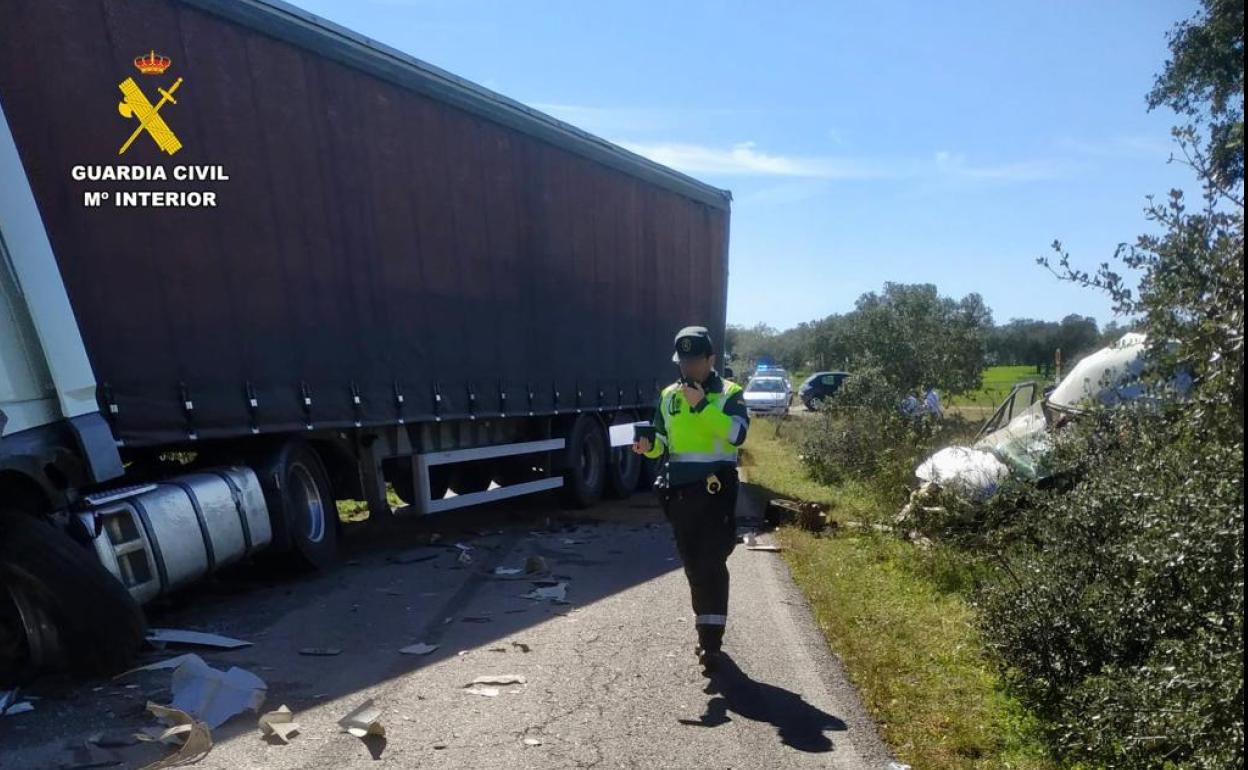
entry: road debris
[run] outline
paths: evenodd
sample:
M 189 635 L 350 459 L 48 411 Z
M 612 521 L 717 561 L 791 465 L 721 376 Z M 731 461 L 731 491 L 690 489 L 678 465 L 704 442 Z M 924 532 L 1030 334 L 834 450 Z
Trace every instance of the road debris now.
M 828 523 L 827 515 L 823 506 L 817 503 L 776 498 L 769 501 L 764 511 L 764 520 L 769 526 L 774 527 L 790 523 L 795 523 L 803 529 L 816 532 L 822 530 Z
M 539 739 L 533 738 L 525 738 L 523 741 L 524 744 L 530 746 L 538 746 L 542 745 L 542 741 Z
M 438 649 L 439 645 L 433 644 L 428 644 L 421 642 L 399 649 L 400 654 L 413 655 L 426 655 Z
M 113 677 L 114 680 L 123 678 L 137 672 L 168 669 L 176 668 L 190 658 L 199 657 L 193 653 L 187 653 L 131 669 Z
M 751 546 L 747 546 L 746 550 L 754 551 L 773 552 L 778 552 L 782 551 L 782 547 L 777 545 L 767 544 L 758 544 Z
M 477 677 L 467 686 L 480 685 L 496 685 L 527 684 L 527 678 L 522 675 L 486 675 Z
M 516 568 L 498 567 L 493 570 L 493 575 L 504 576 L 508 576 L 521 574 L 523 570 Z
M 166 644 L 180 644 L 202 646 L 230 650 L 251 646 L 252 642 L 244 641 L 215 634 L 188 630 L 155 628 L 149 630 L 146 639 L 157 646 L 162 646 Z
M 299 649 L 298 654 L 304 656 L 336 656 L 342 653 L 342 649 L 338 648 L 318 648 L 311 647 Z
M 293 712 L 284 704 L 277 709 L 263 714 L 258 718 L 258 726 L 263 736 L 267 738 L 272 738 L 284 744 L 289 743 L 290 739 L 300 731 L 300 726 L 293 718 Z
M 94 734 L 86 740 L 87 743 L 101 748 L 121 748 L 134 745 L 139 742 L 139 738 L 133 734 L 124 732 L 112 732 L 108 733 L 100 732 Z
M 527 644 L 513 641 L 511 644 L 514 647 L 519 649 L 523 653 L 527 653 L 531 651 L 531 647 Z
M 549 571 L 549 567 L 544 557 L 537 555 L 533 555 L 526 558 L 525 568 L 525 572 L 529 574 L 545 573 Z
M 461 622 L 470 623 L 485 623 L 492 622 L 492 618 L 485 616 L 466 616 L 461 618 Z
M 0 714 L 7 717 L 34 711 L 34 706 L 29 700 L 24 700 L 13 703 L 4 708 Z
M 537 600 L 548 600 L 556 602 L 566 602 L 566 596 L 567 582 L 560 582 L 553 586 L 541 587 L 521 596 L 527 598 Z
M 360 739 L 364 739 L 370 736 L 385 736 L 385 729 L 379 720 L 382 712 L 380 708 L 376 706 L 373 698 L 369 698 L 362 703 L 337 722 L 342 730 Z
M 248 709 L 255 711 L 262 705 L 267 693 L 267 684 L 253 673 L 237 667 L 224 671 L 212 668 L 198 656 L 191 656 L 173 671 L 171 685 L 173 696 L 172 707 L 188 714 L 215 729 L 237 714 Z
M 467 550 L 462 550 L 459 554 L 457 558 L 457 562 L 462 565 L 470 565 L 473 561 L 472 557 Z
M 143 767 L 142 770 L 159 770 L 201 760 L 211 750 L 213 743 L 208 725 L 180 709 L 149 702 L 146 709 L 168 727 L 155 738 L 148 736 L 140 739 L 149 739 L 161 742 L 174 743 L 181 739 L 181 746 L 171 755 Z
M 467 693 L 487 697 L 498 697 L 500 690 L 494 687 L 487 687 L 473 686 L 469 685 L 463 690 Z

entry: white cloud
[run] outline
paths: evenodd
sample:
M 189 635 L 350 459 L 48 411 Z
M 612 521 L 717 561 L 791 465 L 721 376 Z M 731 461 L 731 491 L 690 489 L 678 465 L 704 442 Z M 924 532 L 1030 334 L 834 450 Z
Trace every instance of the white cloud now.
M 774 176 L 828 179 L 874 179 L 895 176 L 895 171 L 883 165 L 851 159 L 826 156 L 788 156 L 760 151 L 755 143 L 746 141 L 724 148 L 685 143 L 651 143 L 619 142 L 624 148 L 662 164 L 690 174 L 710 174 L 726 176 Z
M 1042 159 L 990 164 L 971 163 L 964 154 L 942 151 L 935 153 L 930 160 L 786 155 L 761 151 L 754 142 L 740 142 L 725 148 L 689 143 L 644 143 L 623 141 L 618 143 L 624 148 L 667 166 L 687 173 L 731 177 L 754 177 L 758 176 L 834 180 L 902 180 L 945 179 L 988 182 L 1024 182 L 1050 180 L 1066 175 L 1072 169 L 1068 163 Z

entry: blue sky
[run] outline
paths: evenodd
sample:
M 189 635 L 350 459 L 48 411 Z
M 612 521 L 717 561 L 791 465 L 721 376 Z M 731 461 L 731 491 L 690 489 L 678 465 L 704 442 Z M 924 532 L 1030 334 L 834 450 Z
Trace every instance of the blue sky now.
M 390 0 L 297 0 L 297 5 L 734 193 L 728 322 L 749 325 L 762 321 L 780 329 L 852 308 L 855 298 L 890 281 L 935 283 L 944 294 L 982 293 L 999 323 L 1021 316 L 1056 320 L 1071 312 L 1112 319 L 1109 302 L 1094 292 L 1059 283 L 1033 261 L 1058 237 L 1086 268 L 1110 259 L 1115 245 L 1146 231 L 1145 195 L 1195 187 L 1185 167 L 1169 163 L 1171 112 L 1146 112 L 1145 95 L 1166 57 L 1165 31 L 1195 10 L 1195 3 L 1136 0 L 1028 3 L 1002 2 L 649 2 Z

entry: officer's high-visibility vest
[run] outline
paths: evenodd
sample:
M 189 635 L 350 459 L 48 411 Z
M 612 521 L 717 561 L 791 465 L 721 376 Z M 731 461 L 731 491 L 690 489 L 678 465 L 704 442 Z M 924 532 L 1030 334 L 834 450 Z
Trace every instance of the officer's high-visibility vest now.
M 722 379 L 722 392 L 705 392 L 705 403 L 695 412 L 685 399 L 681 385 L 676 382 L 662 390 L 656 417 L 656 442 L 646 456 L 656 458 L 667 452 L 670 473 L 674 484 L 699 478 L 715 466 L 735 465 L 737 458 L 737 447 L 744 438 L 748 425 L 748 416 L 739 397 L 732 415 L 723 411 L 724 404 L 743 390 L 741 385 Z

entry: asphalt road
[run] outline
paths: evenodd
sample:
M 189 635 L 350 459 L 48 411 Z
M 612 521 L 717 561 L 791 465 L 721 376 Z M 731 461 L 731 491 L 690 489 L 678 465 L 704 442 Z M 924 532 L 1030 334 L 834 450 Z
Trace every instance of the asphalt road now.
M 345 547 L 347 563 L 332 573 L 294 578 L 250 569 L 212 581 L 152 610 L 152 625 L 211 631 L 254 642 L 236 651 L 194 650 L 216 668 L 243 667 L 267 681 L 266 710 L 286 703 L 295 713 L 302 731 L 286 746 L 264 740 L 257 731 L 255 713 L 244 712 L 213 732 L 215 745 L 198 768 L 328 768 L 393 766 L 431 768 L 884 768 L 890 760 L 778 554 L 737 548 L 731 558 L 732 592 L 725 647 L 734 664 L 709 681 L 701 675 L 692 652 L 694 637 L 688 591 L 671 536 L 652 495 L 643 493 L 625 501 L 605 503 L 572 519 L 548 498 L 534 498 L 422 521 L 399 520 L 351 534 Z M 139 767 L 169 752 L 169 747 L 147 744 L 85 750 L 87 740 L 125 736 L 156 722 L 143 710 L 147 700 L 168 704 L 170 671 L 148 671 L 111 682 L 42 681 L 28 689 L 35 712 L 0 718 L 0 768 L 70 767 L 117 760 L 117 767 Z M 567 582 L 567 604 L 521 598 L 535 587 L 524 575 L 502 578 L 492 574 L 495 567 L 523 568 L 531 555 L 545 558 L 553 580 Z M 385 736 L 361 740 L 340 731 L 336 721 L 369 697 L 381 708 Z M 500 687 L 496 698 L 463 687 L 480 675 L 522 675 L 527 683 Z M 440 645 L 428 656 L 400 655 L 399 648 L 418 642 Z M 737 517 L 747 526 L 753 510 L 747 487 Z M 144 655 L 147 663 L 189 650 L 173 648 Z M 300 655 L 302 648 L 340 648 L 333 656 Z M 456 542 L 471 546 L 469 564 L 459 563 Z M 398 554 L 434 558 L 395 564 Z M 442 537 L 432 546 L 420 545 L 434 531 Z

